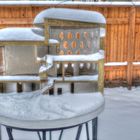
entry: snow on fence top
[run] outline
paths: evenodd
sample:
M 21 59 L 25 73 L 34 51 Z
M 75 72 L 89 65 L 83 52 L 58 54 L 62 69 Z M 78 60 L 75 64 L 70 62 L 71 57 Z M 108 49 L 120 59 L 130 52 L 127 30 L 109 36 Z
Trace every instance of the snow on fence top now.
M 62 8 L 51 8 L 46 10 L 45 10 L 41 12 L 35 17 L 34 22 L 35 25 L 43 24 L 44 23 L 44 19 L 56 19 L 63 20 L 74 21 L 85 22 L 90 23 L 105 24 L 106 22 L 105 18 L 104 17 L 101 13 L 91 11 L 83 10 L 72 9 Z
M 140 2 L 87 2 L 73 1 L 75 2 L 71 1 L 63 1 L 65 2 L 59 1 L 0 1 L 0 6 L 7 5 L 13 5 L 17 6 L 22 5 L 28 5 L 41 6 L 53 4 L 51 5 L 58 5 L 58 4 L 62 5 L 60 4 L 65 5 L 96 5 L 94 6 L 98 5 L 101 6 L 99 5 L 106 6 L 127 6 L 140 5 Z

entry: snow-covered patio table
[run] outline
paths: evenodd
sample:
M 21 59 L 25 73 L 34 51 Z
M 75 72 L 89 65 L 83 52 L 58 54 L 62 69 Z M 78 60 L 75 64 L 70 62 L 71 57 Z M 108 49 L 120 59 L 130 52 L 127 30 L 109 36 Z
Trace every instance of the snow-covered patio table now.
M 76 140 L 80 139 L 80 134 L 84 123 L 86 125 L 87 137 L 88 140 L 89 136 L 88 122 L 92 120 L 93 122 L 93 140 L 97 140 L 97 117 L 99 113 L 103 111 L 104 107 L 104 99 L 101 93 L 83 93 L 71 94 L 69 93 L 55 96 L 45 95 L 36 92 L 34 93 L 29 93 L 31 94 L 26 93 L 16 94 L 18 93 L 2 94 L 0 96 L 0 124 L 6 126 L 9 138 L 9 140 L 14 140 L 12 133 L 12 129 L 19 129 L 29 131 L 37 131 L 40 139 L 41 140 L 41 136 L 39 132 L 40 130 L 42 133 L 42 140 L 46 140 L 46 134 L 47 130 L 51 134 L 52 131 L 61 130 L 59 138 L 59 140 L 61 140 L 64 129 L 67 129 L 78 126 L 78 130 L 76 136 Z M 51 140 L 51 135 L 50 138 Z

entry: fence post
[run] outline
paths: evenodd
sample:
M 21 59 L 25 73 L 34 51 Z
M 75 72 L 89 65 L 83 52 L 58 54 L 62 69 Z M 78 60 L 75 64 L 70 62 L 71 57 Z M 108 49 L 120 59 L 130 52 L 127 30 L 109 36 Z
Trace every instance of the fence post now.
M 128 48 L 127 59 L 128 63 L 127 68 L 127 79 L 128 87 L 130 90 L 132 85 L 133 71 L 133 58 L 134 54 L 135 40 L 135 26 L 136 20 L 135 22 L 136 18 L 135 16 L 136 10 L 134 6 L 132 6 L 131 8 L 130 6 L 130 10 L 128 20 L 129 18 L 128 25 Z

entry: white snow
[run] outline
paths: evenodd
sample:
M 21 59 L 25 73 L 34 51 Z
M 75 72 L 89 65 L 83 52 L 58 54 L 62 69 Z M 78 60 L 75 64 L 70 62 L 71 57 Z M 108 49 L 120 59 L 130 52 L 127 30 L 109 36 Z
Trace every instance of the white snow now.
M 41 67 L 39 69 L 39 73 L 48 72 L 46 71 L 50 69 L 50 67 L 48 68 L 49 67 L 45 65 L 41 65 Z
M 104 56 L 102 52 L 97 52 L 97 53 L 86 55 L 47 55 L 47 57 L 52 58 L 52 60 L 55 62 L 56 61 L 60 62 L 58 61 L 63 62 L 76 62 L 76 61 L 80 62 L 93 61 L 97 61 L 101 59 L 104 59 Z
M 109 62 L 104 64 L 106 66 L 125 66 L 129 63 L 127 62 Z M 140 62 L 132 62 L 133 65 L 140 65 Z
M 0 42 L 3 41 L 40 41 L 44 42 L 45 41 L 45 37 L 43 37 L 43 33 L 41 32 L 43 32 L 41 28 L 26 28 L 22 27 L 18 28 L 14 27 L 10 27 L 12 28 L 8 28 L 0 29 Z M 49 44 L 57 44 L 60 42 L 57 40 L 53 39 L 49 39 Z
M 104 64 L 106 66 L 123 66 L 127 65 L 127 62 L 109 62 Z
M 82 2 L 78 1 L 33 1 L 23 0 L 21 1 L 0 1 L 0 5 L 16 5 L 14 6 L 19 5 L 27 5 L 40 6 L 49 5 L 47 4 L 52 5 L 57 5 L 55 4 L 59 5 L 58 4 L 62 5 L 60 4 L 69 5 L 92 5 L 111 6 L 111 5 L 116 6 L 114 5 L 119 6 L 125 6 L 123 5 L 129 6 L 136 5 L 140 5 L 139 2 L 122 2 L 124 1 L 116 2 L 107 2 L 109 1 L 103 2 L 86 2 L 82 1 L 84 2 L 80 1 Z
M 23 120 L 50 120 L 63 119 L 69 118 L 88 113 L 92 111 L 101 106 L 101 103 L 103 103 L 103 99 L 100 93 L 96 93 L 92 94 L 91 93 L 79 94 L 67 94 L 55 96 L 44 95 L 39 93 L 22 93 L 18 94 L 14 93 L 9 93 L 11 94 L 1 94 L 0 97 L 0 116 L 3 116 L 12 118 L 17 119 L 22 121 Z
M 133 6 L 135 4 L 133 2 L 121 1 L 115 1 L 110 4 L 113 5 L 116 6 L 114 5 L 119 6 Z
M 39 72 L 39 73 L 46 72 L 51 68 L 53 67 L 53 61 L 52 57 L 48 55 L 49 56 L 45 56 L 41 58 L 37 58 L 37 61 L 40 62 L 46 62 L 46 64 L 44 64 L 40 67 Z
M 64 80 L 67 81 L 97 81 L 98 79 L 98 75 L 92 75 L 94 76 L 90 75 L 90 76 L 85 75 L 83 76 L 76 76 L 68 77 L 64 77 Z
M 63 8 L 51 8 L 46 10 L 45 10 L 41 12 L 35 17 L 34 22 L 35 25 L 40 26 L 40 24 L 44 24 L 44 18 L 49 19 L 58 19 L 63 20 L 78 21 L 83 22 L 98 23 L 105 24 L 106 22 L 106 21 L 103 15 L 97 12 L 90 11 L 84 10 L 69 9 Z
M 140 65 L 140 62 L 133 62 L 133 65 Z
M 40 67 L 39 69 L 39 73 L 47 72 L 53 65 L 49 63 L 46 65 L 45 64 Z
M 139 140 L 140 138 L 139 132 L 140 130 L 140 120 L 139 122 L 140 114 L 140 87 L 133 87 L 131 91 L 126 88 L 121 87 L 119 88 L 105 88 L 105 93 L 104 91 L 105 97 L 105 103 L 106 101 L 105 109 L 101 115 L 99 117 L 98 136 L 98 140 Z M 14 131 L 13 134 L 14 134 L 15 140 L 38 140 L 37 134 L 35 133 L 20 131 Z M 62 140 L 70 140 L 73 138 L 72 135 L 76 136 L 75 135 L 77 131 L 77 129 L 72 129 L 70 130 L 65 132 Z M 3 140 L 9 139 L 7 137 L 7 133 L 5 132 L 5 128 L 2 128 L 2 132 Z M 53 132 L 53 139 L 55 140 L 59 134 L 60 132 L 57 133 Z M 80 140 L 85 140 L 86 138 L 86 134 L 83 134 L 80 138 Z M 82 133 L 85 133 L 85 130 L 83 130 Z M 24 139 L 23 137 L 24 134 Z
M 59 44 L 59 41 L 55 39 L 49 39 L 49 44 Z
M 133 2 L 134 5 L 136 6 L 140 6 L 140 2 L 138 0 L 137 2 Z
M 36 60 L 39 64 L 40 63 L 44 62 L 45 64 L 46 60 L 45 57 L 37 57 Z
M 5 28 L 0 30 L 0 41 L 25 41 L 29 40 L 30 41 L 43 41 L 45 40 L 44 37 L 40 36 L 36 34 L 32 31 L 32 28 L 27 28 L 21 27 L 19 28 L 13 27 L 11 28 Z
M 18 1 L 20 0 L 14 1 L 10 0 L 12 1 L 6 1 L 2 0 L 4 1 L 0 1 L 0 5 L 19 5 L 17 6 L 22 5 L 39 5 L 37 6 L 42 5 L 43 6 L 45 4 L 58 4 L 61 2 L 59 1 L 32 1 L 26 0 L 22 0 Z
M 31 28 L 31 29 L 35 34 L 39 35 L 44 36 L 44 32 L 45 32 L 44 28 Z
M 64 77 L 64 81 L 72 82 L 75 81 L 81 82 L 84 81 L 82 82 L 87 81 L 89 82 L 90 80 L 91 82 L 99 80 L 98 79 L 98 75 L 82 75 L 78 76 L 74 76 L 68 77 Z M 52 77 L 49 79 L 52 79 L 56 81 L 61 81 L 62 83 L 63 79 L 62 77 Z
M 132 90 L 127 90 L 129 89 L 121 87 L 119 88 L 106 88 L 105 91 L 105 97 L 106 103 L 104 112 L 100 115 L 99 120 L 99 140 L 139 140 L 140 138 L 139 132 L 140 128 L 140 120 L 139 122 L 140 114 L 140 87 L 133 87 Z
M 106 32 L 105 28 L 100 28 L 100 37 L 105 37 Z
M 37 76 L 25 76 L 22 75 L 18 76 L 0 76 L 0 82 L 7 82 L 5 81 L 13 82 L 17 82 L 17 81 L 21 82 L 30 81 L 35 82 L 39 82 L 40 80 L 41 79 Z
M 45 29 L 43 28 L 31 28 L 32 31 L 36 34 L 40 36 L 43 36 L 43 41 L 44 39 L 45 34 L 44 36 Z M 60 42 L 58 40 L 54 39 L 49 39 L 49 44 L 58 44 Z M 29 28 L 28 28 L 29 30 L 31 29 Z

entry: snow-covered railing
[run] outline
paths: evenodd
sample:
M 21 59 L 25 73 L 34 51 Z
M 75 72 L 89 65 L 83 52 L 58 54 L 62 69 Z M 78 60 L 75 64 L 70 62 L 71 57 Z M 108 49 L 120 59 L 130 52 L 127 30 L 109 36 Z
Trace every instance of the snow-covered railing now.
M 76 82 L 95 82 L 99 84 L 98 81 L 100 78 L 97 73 L 95 71 L 93 67 L 95 64 L 98 65 L 104 60 L 104 52 L 102 51 L 100 51 L 94 54 L 84 55 L 47 55 L 42 58 L 38 58 L 38 62 L 39 61 L 43 63 L 45 63 L 40 67 L 39 74 L 40 72 L 40 77 L 42 80 L 49 76 L 49 72 L 53 67 L 56 69 L 53 77 L 49 77 L 52 79 L 56 82 L 67 82 L 71 83 Z M 78 71 L 81 69 L 79 68 L 84 68 L 84 64 L 86 64 L 86 68 L 85 72 L 81 75 Z M 57 73 L 60 67 L 61 67 L 62 75 L 56 76 L 59 74 Z M 71 72 L 73 72 L 69 75 L 68 76 L 66 70 L 70 70 L 70 66 L 71 68 Z M 90 70 L 90 74 L 89 72 Z M 94 73 L 93 71 L 94 70 Z
M 104 59 L 104 55 L 103 55 L 100 53 L 94 53 L 96 54 L 82 55 L 67 55 L 69 56 L 65 55 L 56 55 L 50 56 L 54 62 L 97 62 L 102 59 Z
M 14 82 L 26 83 L 27 82 L 32 82 L 35 83 L 33 82 L 38 83 L 40 82 L 40 77 L 38 76 L 29 76 L 25 75 L 27 76 L 21 75 L 17 76 L 0 76 L 0 83 Z

